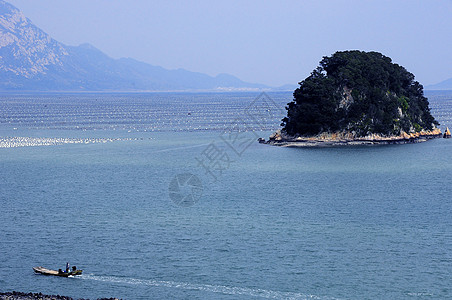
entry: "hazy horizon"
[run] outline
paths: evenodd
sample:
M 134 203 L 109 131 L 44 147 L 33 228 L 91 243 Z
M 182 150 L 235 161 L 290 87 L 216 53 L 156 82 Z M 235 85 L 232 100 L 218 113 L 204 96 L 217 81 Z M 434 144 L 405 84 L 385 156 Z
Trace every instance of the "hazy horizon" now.
M 132 2 L 123 0 L 112 1 L 106 0 L 42 0 L 38 1 L 10 0 L 8 2 L 20 9 L 32 22 L 60 42 L 70 45 L 89 43 L 114 58 L 129 57 L 151 64 L 170 69 L 182 68 L 215 76 L 221 73 L 228 73 L 248 82 L 263 83 L 272 86 L 297 83 L 305 78 L 318 64 L 322 57 L 340 50 L 350 50 L 379 51 L 414 74 L 419 82 L 424 85 L 434 84 L 452 77 L 452 18 L 452 0 L 418 1 L 318 1 L 314 2 L 298 1 L 270 2 L 248 1 L 224 1 L 218 2 L 198 1 L 189 5 L 178 1 L 154 1 L 136 0 Z

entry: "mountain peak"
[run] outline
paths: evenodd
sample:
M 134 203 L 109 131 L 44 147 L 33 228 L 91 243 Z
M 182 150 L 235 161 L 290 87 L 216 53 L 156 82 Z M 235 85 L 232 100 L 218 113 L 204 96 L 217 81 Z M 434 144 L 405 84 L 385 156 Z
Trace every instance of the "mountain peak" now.
M 35 26 L 16 8 L 7 2 L 0 0 L 0 72 L 5 73 L 7 78 L 16 75 L 22 76 L 26 78 L 30 78 L 39 74 L 44 74 L 48 70 L 48 66 L 55 65 L 61 65 L 61 58 L 68 54 L 63 45 L 57 42 L 44 32 Z
M 17 11 L 20 11 L 17 8 L 9 3 L 2 0 L 0 0 L 0 14 L 2 15 L 11 14 Z
M 78 47 L 83 49 L 94 50 L 100 51 L 100 50 L 96 48 L 96 47 L 89 43 L 83 43 L 78 46 Z
M 24 16 L 22 12 L 12 5 L 2 0 L 0 0 L 0 27 L 3 31 L 10 32 L 14 33 L 14 32 L 22 27 L 27 25 L 28 21 L 26 17 Z

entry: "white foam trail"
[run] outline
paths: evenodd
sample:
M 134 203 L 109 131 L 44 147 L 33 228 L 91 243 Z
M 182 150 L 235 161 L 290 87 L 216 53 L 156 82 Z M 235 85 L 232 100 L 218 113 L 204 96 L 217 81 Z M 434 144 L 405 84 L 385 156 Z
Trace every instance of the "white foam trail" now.
M 174 288 L 190 290 L 194 290 L 217 293 L 232 295 L 239 295 L 257 297 L 268 299 L 289 299 L 294 300 L 317 299 L 333 300 L 338 298 L 326 297 L 321 297 L 314 295 L 290 292 L 286 292 L 242 287 L 231 287 L 219 285 L 198 284 L 181 282 L 151 280 L 120 277 L 88 275 L 81 275 L 80 279 L 101 281 L 106 282 L 127 284 L 142 285 L 160 287 Z

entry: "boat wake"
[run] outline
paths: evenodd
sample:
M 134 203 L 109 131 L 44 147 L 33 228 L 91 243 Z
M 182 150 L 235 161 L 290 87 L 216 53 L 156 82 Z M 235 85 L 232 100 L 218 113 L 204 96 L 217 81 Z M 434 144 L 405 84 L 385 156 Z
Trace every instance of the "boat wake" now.
M 272 290 L 241 287 L 234 287 L 218 285 L 200 284 L 169 281 L 162 281 L 142 279 L 108 276 L 86 275 L 78 276 L 79 279 L 100 281 L 105 282 L 125 284 L 150 286 L 193 290 L 231 295 L 239 295 L 264 298 L 267 299 L 285 299 L 302 300 L 307 299 L 332 300 L 338 298 L 324 297 L 300 293 L 276 291 Z

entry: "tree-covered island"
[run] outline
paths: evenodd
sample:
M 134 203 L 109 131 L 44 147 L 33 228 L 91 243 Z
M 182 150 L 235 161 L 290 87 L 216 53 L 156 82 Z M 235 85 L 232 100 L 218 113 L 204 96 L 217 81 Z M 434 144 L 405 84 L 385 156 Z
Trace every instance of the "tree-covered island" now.
M 323 57 L 318 67 L 306 79 L 299 83 L 299 87 L 294 92 L 294 100 L 287 105 L 287 115 L 282 121 L 282 129 L 272 135 L 267 143 L 276 145 L 289 146 L 308 146 L 346 144 L 369 144 L 418 142 L 441 136 L 440 130 L 436 127 L 438 123 L 431 114 L 428 100 L 423 93 L 423 86 L 418 82 L 414 80 L 414 75 L 401 66 L 392 62 L 390 58 L 376 52 L 353 51 L 337 52 L 330 57 Z

